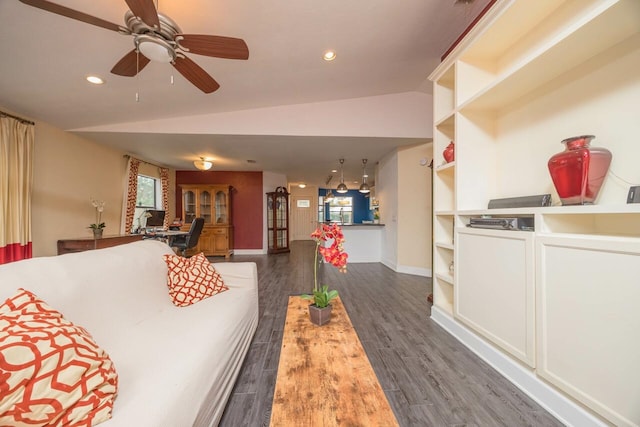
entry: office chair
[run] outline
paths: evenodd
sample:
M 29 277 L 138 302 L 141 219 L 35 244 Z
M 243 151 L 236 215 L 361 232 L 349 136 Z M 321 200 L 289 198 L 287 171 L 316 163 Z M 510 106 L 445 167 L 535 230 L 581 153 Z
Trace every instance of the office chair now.
M 184 236 L 180 236 L 176 237 L 172 243 L 172 247 L 174 247 L 180 250 L 182 256 L 185 256 L 186 251 L 196 246 L 197 244 L 204 225 L 204 218 L 195 218 L 192 222 L 188 235 Z

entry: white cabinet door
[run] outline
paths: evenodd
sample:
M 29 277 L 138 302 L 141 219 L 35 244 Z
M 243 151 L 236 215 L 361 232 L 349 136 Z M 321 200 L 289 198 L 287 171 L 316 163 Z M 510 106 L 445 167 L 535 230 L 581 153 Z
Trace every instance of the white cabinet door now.
M 456 241 L 456 283 L 454 299 L 454 316 L 471 328 L 531 367 L 535 367 L 534 276 L 534 232 L 467 229 L 458 229 Z
M 538 374 L 619 426 L 640 426 L 640 239 L 575 235 L 549 235 L 536 238 L 537 270 Z

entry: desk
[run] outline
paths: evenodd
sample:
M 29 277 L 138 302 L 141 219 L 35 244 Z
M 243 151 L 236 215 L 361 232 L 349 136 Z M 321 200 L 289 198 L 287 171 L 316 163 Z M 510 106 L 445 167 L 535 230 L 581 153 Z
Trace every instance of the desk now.
M 142 240 L 143 236 L 139 235 L 130 234 L 128 235 L 117 235 L 107 236 L 97 239 L 90 237 L 84 238 L 66 239 L 58 240 L 57 245 L 58 255 L 69 253 L 79 252 L 110 247 L 130 243 L 136 241 Z
M 172 246 L 173 241 L 175 237 L 180 236 L 185 236 L 190 233 L 186 231 L 178 231 L 170 230 L 168 231 L 156 231 L 152 233 L 145 234 L 144 237 L 146 239 L 158 239 L 166 241 L 169 246 Z

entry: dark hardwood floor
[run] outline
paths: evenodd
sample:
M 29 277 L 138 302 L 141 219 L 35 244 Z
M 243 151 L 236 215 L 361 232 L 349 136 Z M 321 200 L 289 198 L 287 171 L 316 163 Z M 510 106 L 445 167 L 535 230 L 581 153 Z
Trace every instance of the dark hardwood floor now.
M 328 265 L 323 268 L 323 282 L 338 290 L 356 331 L 401 426 L 562 426 L 557 420 L 436 324 L 430 320 L 430 307 L 425 298 L 432 291 L 430 278 L 396 273 L 379 263 L 348 264 L 348 271 L 344 275 Z M 260 321 L 248 354 L 220 424 L 224 427 L 252 426 L 268 426 L 287 304 L 287 296 L 309 292 L 313 285 L 313 259 L 314 241 L 296 241 L 291 244 L 291 253 L 259 256 L 234 256 L 232 261 L 255 261 L 259 268 Z

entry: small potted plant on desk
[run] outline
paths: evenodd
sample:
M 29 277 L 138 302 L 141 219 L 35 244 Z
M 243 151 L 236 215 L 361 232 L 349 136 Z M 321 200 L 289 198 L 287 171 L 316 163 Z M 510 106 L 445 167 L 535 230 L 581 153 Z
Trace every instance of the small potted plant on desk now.
M 346 272 L 346 267 L 348 254 L 343 251 L 344 236 L 339 225 L 335 224 L 330 225 L 322 224 L 310 235 L 316 242 L 314 261 L 314 286 L 312 295 L 303 295 L 302 298 L 315 301 L 309 307 L 310 319 L 312 323 L 321 326 L 328 322 L 330 318 L 332 306 L 331 301 L 338 296 L 338 290 L 329 290 L 328 285 L 318 286 L 317 269 L 322 260 L 317 258 L 319 252 L 325 261 L 339 268 L 339 272 Z M 329 246 L 325 246 L 324 242 L 332 241 Z
M 96 223 L 90 224 L 88 228 L 92 229 L 93 235 L 95 239 L 102 238 L 103 233 L 103 229 L 107 226 L 105 223 L 101 221 L 102 212 L 104 211 L 105 202 L 92 199 L 92 205 L 95 209 L 96 213 Z

